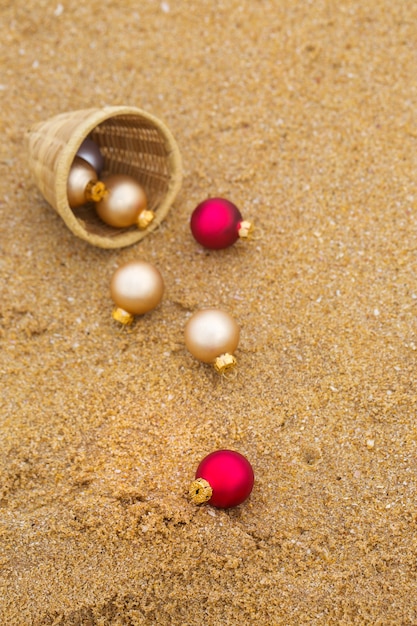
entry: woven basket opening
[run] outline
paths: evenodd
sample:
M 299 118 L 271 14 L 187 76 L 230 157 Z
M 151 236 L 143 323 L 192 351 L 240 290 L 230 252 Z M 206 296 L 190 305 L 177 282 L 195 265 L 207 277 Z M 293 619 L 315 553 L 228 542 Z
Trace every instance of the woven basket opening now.
M 158 206 L 167 193 L 169 188 L 171 175 L 168 162 L 168 151 L 165 137 L 160 130 L 146 119 L 142 119 L 136 115 L 119 115 L 106 120 L 98 125 L 89 135 L 98 144 L 104 157 L 104 166 L 102 177 L 111 174 L 125 174 L 131 176 L 141 184 L 145 190 L 147 197 L 149 209 L 157 213 Z M 73 210 L 74 215 L 81 221 L 88 232 L 99 233 L 108 237 L 117 236 L 121 233 L 137 229 L 136 225 L 125 229 L 116 229 L 103 223 L 96 214 L 93 204 L 89 204 Z
M 104 248 L 117 248 L 135 244 L 158 227 L 168 212 L 180 188 L 182 180 L 182 169 L 181 156 L 174 137 L 162 121 L 142 110 L 135 107 L 115 106 L 66 112 L 34 125 L 28 130 L 29 166 L 39 189 L 47 202 L 56 210 L 73 233 L 92 244 Z M 104 169 L 99 178 L 112 174 L 126 174 L 138 181 L 143 187 L 147 196 L 148 208 L 154 212 L 155 217 L 148 227 L 142 231 L 135 225 L 125 229 L 111 227 L 100 220 L 92 203 L 73 210 L 69 207 L 67 195 L 67 181 L 69 171 L 78 149 L 87 136 L 91 138 L 100 146 L 104 159 Z

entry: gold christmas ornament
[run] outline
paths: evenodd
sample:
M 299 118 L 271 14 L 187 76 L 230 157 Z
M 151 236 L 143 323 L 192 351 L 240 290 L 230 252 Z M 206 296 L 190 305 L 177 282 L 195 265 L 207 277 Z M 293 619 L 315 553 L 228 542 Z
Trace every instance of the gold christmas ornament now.
M 135 315 L 141 315 L 155 308 L 160 302 L 162 298 L 164 290 L 164 284 L 162 276 L 158 269 L 150 263 L 138 260 L 129 262 L 118 268 L 112 277 L 110 286 L 111 296 L 116 306 L 112 314 L 113 318 L 124 326 L 132 323 Z
M 212 363 L 218 373 L 222 373 L 236 365 L 236 360 L 233 354 L 239 344 L 240 331 L 238 326 L 234 319 L 226 312 L 218 309 L 204 309 L 195 313 L 188 321 L 185 328 L 185 344 L 190 353 L 199 360 L 205 363 Z
M 117 106 L 82 110 L 63 113 L 33 126 L 28 132 L 29 166 L 38 187 L 45 199 L 60 215 L 70 230 L 77 236 L 96 246 L 104 248 L 118 248 L 134 244 L 158 227 L 170 209 L 181 186 L 182 178 L 181 156 L 176 142 L 168 128 L 156 117 L 136 107 Z M 87 137 L 97 144 L 104 160 L 103 169 L 100 178 L 112 175 L 127 175 L 134 179 L 144 190 L 147 201 L 147 207 L 141 216 L 139 226 L 135 223 L 131 226 L 117 227 L 104 223 L 97 214 L 93 202 L 72 208 L 69 203 L 67 189 L 69 173 L 78 151 Z
M 96 211 L 99 216 L 106 224 L 118 228 L 122 228 L 135 225 L 140 228 L 146 228 L 151 222 L 154 216 L 153 212 L 147 210 L 147 200 L 145 192 L 142 186 L 128 175 L 112 175 L 103 179 L 103 183 L 107 192 L 103 196 L 97 203 L 95 207 Z M 143 221 L 145 214 L 150 214 L 151 217 L 150 221 Z
M 98 181 L 95 169 L 86 161 L 79 157 L 75 157 L 74 161 L 70 169 L 67 181 L 67 185 L 68 203 L 72 209 L 77 208 L 91 201 L 98 202 L 107 195 L 106 188 L 103 182 Z

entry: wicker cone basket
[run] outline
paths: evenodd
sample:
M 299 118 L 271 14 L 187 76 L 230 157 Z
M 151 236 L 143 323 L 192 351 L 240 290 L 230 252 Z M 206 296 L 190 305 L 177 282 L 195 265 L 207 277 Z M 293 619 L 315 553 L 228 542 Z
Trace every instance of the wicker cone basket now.
M 139 241 L 159 225 L 168 212 L 180 188 L 182 180 L 181 155 L 172 134 L 160 120 L 138 108 L 116 106 L 79 110 L 61 114 L 35 125 L 28 131 L 29 165 L 38 187 L 46 200 L 60 215 L 71 231 L 77 236 L 96 246 L 104 248 L 117 248 L 131 245 Z M 134 227 L 119 229 L 106 225 L 97 216 L 93 205 L 86 205 L 74 210 L 70 208 L 67 198 L 67 181 L 70 168 L 79 147 L 88 135 L 99 145 L 104 158 L 103 176 L 109 173 L 131 175 L 145 188 L 149 208 L 155 213 L 155 218 L 144 231 Z

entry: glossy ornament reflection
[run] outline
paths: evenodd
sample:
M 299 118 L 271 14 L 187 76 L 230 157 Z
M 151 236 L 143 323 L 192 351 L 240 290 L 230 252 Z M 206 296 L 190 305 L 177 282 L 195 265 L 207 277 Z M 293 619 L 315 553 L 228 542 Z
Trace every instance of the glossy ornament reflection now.
M 116 306 L 112 314 L 113 318 L 117 321 L 125 325 L 132 323 L 135 315 L 141 315 L 150 311 L 156 307 L 160 302 L 162 298 L 164 290 L 164 284 L 162 276 L 158 269 L 150 263 L 143 261 L 131 261 L 118 268 L 112 277 L 110 286 L 111 296 Z
M 102 179 L 108 192 L 96 205 L 96 212 L 102 221 L 111 226 L 118 228 L 125 228 L 136 224 L 140 228 L 145 228 L 150 224 L 154 217 L 153 212 L 147 209 L 147 200 L 145 192 L 143 188 L 136 180 L 129 176 L 120 174 L 115 174 Z
M 70 169 L 67 181 L 67 194 L 69 206 L 73 209 L 83 205 L 89 202 L 98 202 L 105 196 L 106 192 L 105 185 L 100 181 L 94 168 L 86 161 L 79 157 L 75 157 Z
M 222 373 L 236 365 L 236 358 L 232 355 L 239 343 L 240 331 L 238 326 L 234 319 L 226 312 L 218 309 L 204 309 L 195 313 L 188 321 L 185 328 L 185 344 L 190 353 L 199 360 L 205 363 L 212 363 L 218 373 Z

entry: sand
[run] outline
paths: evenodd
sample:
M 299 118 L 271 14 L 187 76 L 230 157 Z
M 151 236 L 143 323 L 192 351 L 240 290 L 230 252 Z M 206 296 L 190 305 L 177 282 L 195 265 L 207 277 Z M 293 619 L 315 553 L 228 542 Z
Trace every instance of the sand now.
M 416 509 L 416 415 L 417 4 L 411 0 L 273 1 L 87 1 L 0 1 L 1 55 L 1 214 L 0 623 L 10 626 L 245 625 L 417 624 Z M 103 251 L 74 236 L 43 199 L 29 173 L 24 133 L 30 125 L 60 113 L 87 107 L 121 104 L 141 107 L 164 121 L 176 138 L 183 157 L 185 182 L 162 227 L 132 247 Z M 223 447 L 241 451 L 253 465 L 257 482 L 248 501 L 233 510 L 190 504 L 186 492 L 199 462 L 207 453 Z M 225 378 L 187 353 L 182 332 L 192 312 L 208 305 L 229 310 L 242 329 L 235 377 Z M 124 332 L 111 320 L 110 277 L 118 265 L 137 257 L 154 263 L 165 277 L 165 298 L 156 310 L 137 320 L 130 332 Z M 256 226 L 254 238 L 223 251 L 204 251 L 191 236 L 188 219 L 197 203 L 211 195 L 229 197 Z

